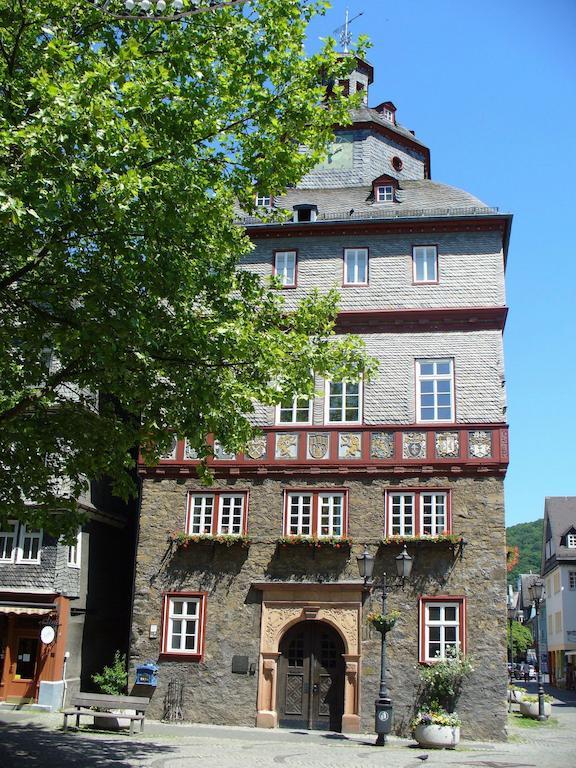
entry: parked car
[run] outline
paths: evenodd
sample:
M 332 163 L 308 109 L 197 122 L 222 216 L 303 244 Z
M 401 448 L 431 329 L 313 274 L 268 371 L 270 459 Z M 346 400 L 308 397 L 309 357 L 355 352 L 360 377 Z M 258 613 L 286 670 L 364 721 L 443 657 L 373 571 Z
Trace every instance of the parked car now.
M 513 675 L 516 679 L 528 681 L 537 679 L 537 673 L 534 665 L 524 662 L 519 664 L 516 664 L 513 673 Z

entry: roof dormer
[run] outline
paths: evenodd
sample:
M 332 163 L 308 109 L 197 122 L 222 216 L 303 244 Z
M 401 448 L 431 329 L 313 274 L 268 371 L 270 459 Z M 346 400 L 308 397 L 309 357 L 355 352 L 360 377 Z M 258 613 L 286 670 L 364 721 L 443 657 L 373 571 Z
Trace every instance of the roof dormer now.
M 384 173 L 372 182 L 372 194 L 374 203 L 392 203 L 397 202 L 396 195 L 398 188 L 398 180 L 395 178 Z
M 313 222 L 317 220 L 318 207 L 314 204 L 303 203 L 292 206 L 294 212 L 293 219 L 294 222 Z
M 390 101 L 386 101 L 378 105 L 375 109 L 384 119 L 393 125 L 396 125 L 396 113 L 397 109 L 395 105 Z

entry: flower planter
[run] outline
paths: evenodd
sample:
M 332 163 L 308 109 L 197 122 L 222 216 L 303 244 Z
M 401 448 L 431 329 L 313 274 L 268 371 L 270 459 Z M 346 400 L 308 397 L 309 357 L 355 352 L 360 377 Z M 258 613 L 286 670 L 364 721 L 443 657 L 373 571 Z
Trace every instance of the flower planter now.
M 525 717 L 538 718 L 539 714 L 539 706 L 538 702 L 524 701 L 519 702 L 520 709 L 520 713 Z M 551 704 L 548 702 L 544 702 L 544 714 L 546 718 L 550 717 L 551 713 Z
M 454 749 L 459 742 L 460 738 L 460 726 L 451 726 L 432 724 L 420 724 L 415 727 L 414 733 L 414 737 L 420 746 L 428 748 L 445 748 Z
M 508 690 L 507 701 L 511 703 L 520 703 L 522 700 L 525 693 L 523 690 Z

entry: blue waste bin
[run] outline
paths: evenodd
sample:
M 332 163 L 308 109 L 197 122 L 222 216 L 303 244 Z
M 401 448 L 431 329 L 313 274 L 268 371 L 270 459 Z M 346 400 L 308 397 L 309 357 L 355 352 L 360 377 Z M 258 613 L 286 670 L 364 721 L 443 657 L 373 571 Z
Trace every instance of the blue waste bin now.
M 156 664 L 151 661 L 147 661 L 136 667 L 136 684 L 148 685 L 156 687 L 158 683 L 157 675 L 159 668 Z

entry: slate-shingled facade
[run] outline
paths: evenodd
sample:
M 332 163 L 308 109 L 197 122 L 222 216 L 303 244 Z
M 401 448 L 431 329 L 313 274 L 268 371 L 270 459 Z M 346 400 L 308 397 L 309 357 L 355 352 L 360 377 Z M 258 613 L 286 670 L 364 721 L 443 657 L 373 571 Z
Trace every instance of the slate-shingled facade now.
M 195 460 L 181 439 L 156 468 L 141 467 L 142 495 L 133 620 L 132 662 L 153 658 L 160 662 L 159 687 L 152 704 L 152 716 L 161 716 L 179 692 L 184 719 L 266 727 L 328 728 L 349 732 L 372 730 L 379 675 L 380 636 L 367 625 L 366 614 L 380 606 L 380 590 L 368 594 L 359 578 L 356 559 L 366 545 L 376 558 L 375 577 L 396 572 L 394 562 L 404 540 L 415 562 L 409 583 L 392 591 L 387 603 L 402 614 L 388 641 L 388 681 L 395 708 L 395 731 L 407 734 L 418 696 L 417 666 L 456 646 L 472 655 L 479 671 L 465 688 L 459 707 L 466 737 L 503 739 L 506 714 L 506 585 L 503 480 L 508 462 L 502 335 L 506 315 L 504 273 L 511 219 L 466 192 L 430 180 L 430 151 L 409 131 L 396 123 L 395 107 L 388 101 L 373 110 L 366 105 L 353 113 L 353 124 L 337 130 L 329 158 L 271 205 L 288 211 L 285 223 L 239 215 L 256 247 L 243 265 L 264 277 L 279 273 L 289 307 L 313 290 L 336 286 L 342 293 L 336 332 L 360 334 L 380 365 L 373 381 L 343 384 L 319 381 L 314 402 L 256 409 L 255 422 L 263 431 L 239 456 L 229 456 L 216 449 L 212 464 L 216 478 L 214 488 L 203 487 L 195 475 Z M 372 68 L 357 60 L 357 73 L 368 100 Z M 236 547 L 218 543 L 218 533 L 238 535 Z M 174 529 L 190 535 L 182 547 L 169 538 Z

